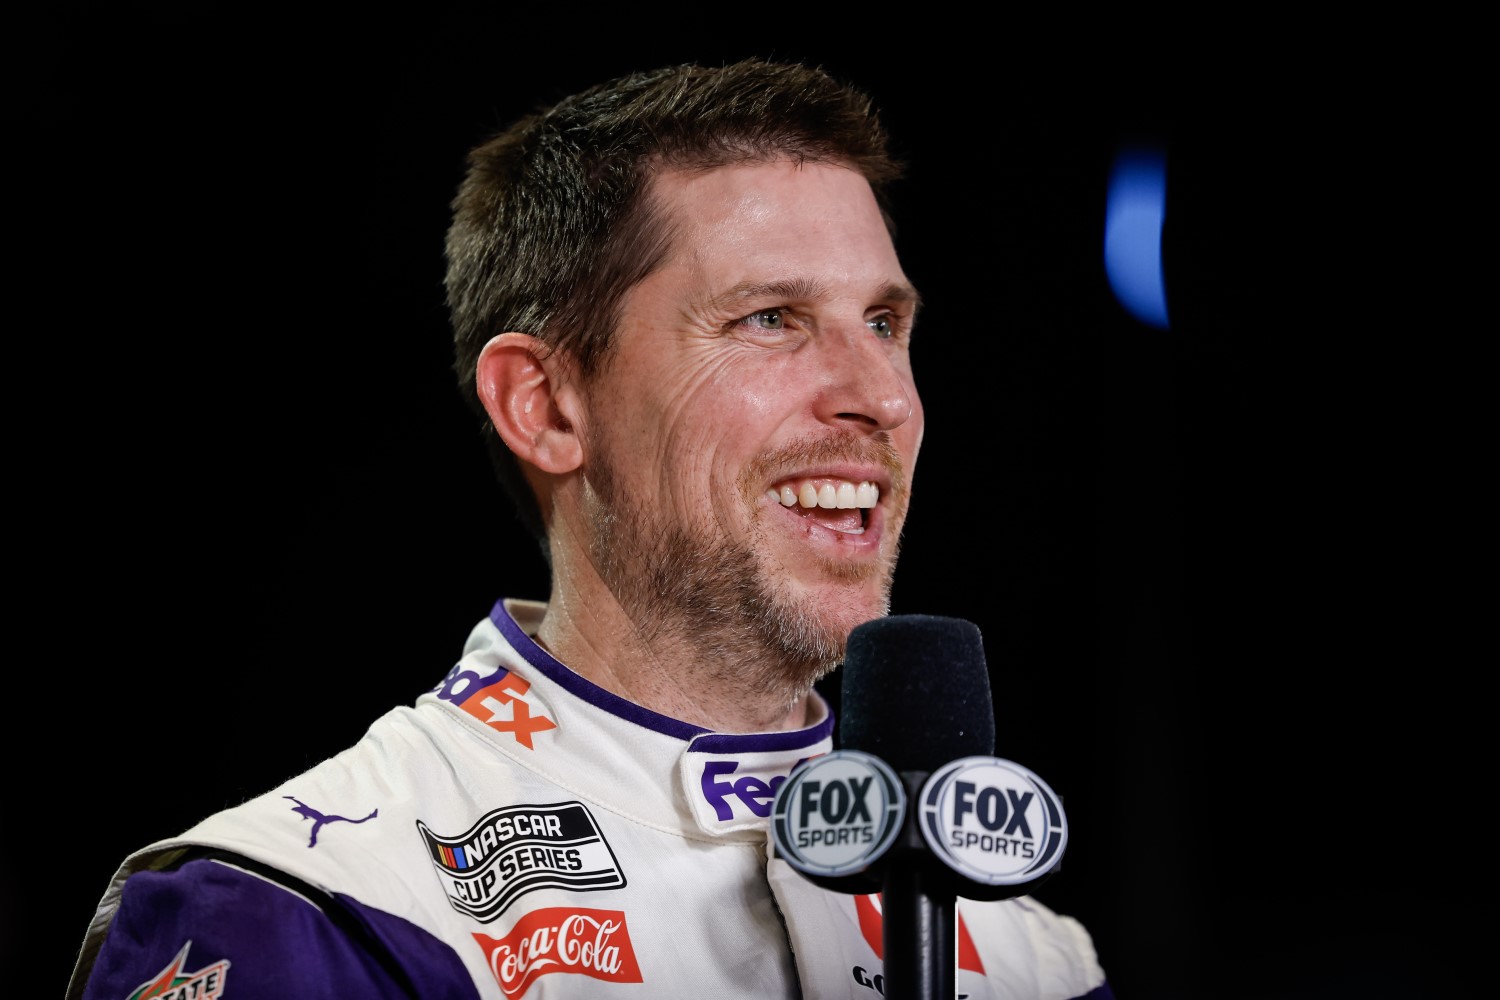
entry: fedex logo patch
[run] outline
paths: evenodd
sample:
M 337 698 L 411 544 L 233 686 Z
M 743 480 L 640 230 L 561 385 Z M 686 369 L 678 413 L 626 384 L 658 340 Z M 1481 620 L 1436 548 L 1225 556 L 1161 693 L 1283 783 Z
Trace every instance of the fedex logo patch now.
M 437 697 L 450 702 L 496 731 L 509 734 L 520 744 L 528 749 L 535 749 L 533 738 L 535 734 L 558 728 L 527 681 L 502 667 L 485 676 L 466 668 L 462 662 L 453 667 L 436 690 Z
M 796 766 L 824 752 L 817 744 L 789 751 L 779 750 L 756 752 L 717 752 L 695 749 L 691 745 L 681 758 L 680 777 L 685 798 L 692 806 L 700 828 L 713 833 L 763 826 L 770 820 L 776 793 Z
M 769 817 L 776 792 L 786 779 L 787 774 L 777 774 L 765 777 L 752 773 L 740 774 L 738 762 L 730 760 L 708 760 L 704 765 L 700 781 L 703 798 L 714 811 L 716 818 L 723 823 L 734 819 L 737 807 L 761 818 Z

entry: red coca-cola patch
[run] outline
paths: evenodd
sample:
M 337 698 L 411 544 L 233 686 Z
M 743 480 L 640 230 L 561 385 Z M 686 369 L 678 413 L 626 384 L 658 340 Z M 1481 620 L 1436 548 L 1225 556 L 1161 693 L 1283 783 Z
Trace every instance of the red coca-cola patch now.
M 609 982 L 643 982 L 623 911 L 564 907 L 551 907 L 531 911 L 520 918 L 507 936 L 496 938 L 477 932 L 473 936 L 485 953 L 490 968 L 506 997 L 519 997 L 537 977 L 551 973 L 579 974 Z

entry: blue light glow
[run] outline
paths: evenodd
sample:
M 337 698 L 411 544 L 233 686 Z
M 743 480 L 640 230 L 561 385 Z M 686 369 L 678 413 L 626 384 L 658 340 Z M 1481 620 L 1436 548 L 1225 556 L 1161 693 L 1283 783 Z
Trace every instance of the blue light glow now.
M 1133 149 L 1117 154 L 1109 185 L 1105 217 L 1104 260 L 1107 277 L 1115 297 L 1132 316 L 1141 322 L 1160 329 L 1169 328 L 1162 264 L 1161 241 L 1165 211 L 1165 155 L 1157 151 Z

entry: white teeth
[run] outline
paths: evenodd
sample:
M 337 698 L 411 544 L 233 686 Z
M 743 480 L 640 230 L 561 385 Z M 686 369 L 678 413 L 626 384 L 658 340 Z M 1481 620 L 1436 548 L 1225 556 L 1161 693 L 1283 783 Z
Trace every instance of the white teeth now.
M 846 480 L 835 484 L 825 482 L 821 487 L 811 482 L 804 482 L 798 489 L 789 484 L 781 486 L 779 492 L 774 488 L 767 491 L 768 499 L 787 507 L 799 505 L 804 508 L 819 507 L 829 509 L 874 508 L 879 500 L 879 488 L 868 480 L 856 484 Z

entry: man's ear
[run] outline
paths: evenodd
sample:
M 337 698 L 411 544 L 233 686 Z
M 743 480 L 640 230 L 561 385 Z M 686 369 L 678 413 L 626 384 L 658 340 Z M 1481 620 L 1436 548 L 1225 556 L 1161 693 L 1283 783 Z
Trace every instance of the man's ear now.
M 566 416 L 576 404 L 575 394 L 565 379 L 562 361 L 531 335 L 514 332 L 498 334 L 485 345 L 477 361 L 476 382 L 477 393 L 495 429 L 514 454 L 542 471 L 561 475 L 572 471 L 580 465 L 582 454 L 575 423 Z

